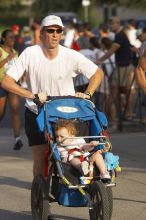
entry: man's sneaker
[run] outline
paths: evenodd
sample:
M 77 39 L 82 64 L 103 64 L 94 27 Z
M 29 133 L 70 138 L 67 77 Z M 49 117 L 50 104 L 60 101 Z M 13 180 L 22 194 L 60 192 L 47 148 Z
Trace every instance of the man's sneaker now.
M 83 175 L 87 175 L 89 172 L 89 165 L 87 161 L 83 161 L 81 164 L 81 168 L 82 168 Z
M 100 177 L 103 182 L 106 183 L 111 181 L 111 177 L 109 173 L 107 172 L 104 174 L 100 174 Z
M 15 144 L 13 149 L 16 150 L 20 150 L 23 146 L 23 144 L 20 138 L 18 141 L 17 139 L 17 142 Z

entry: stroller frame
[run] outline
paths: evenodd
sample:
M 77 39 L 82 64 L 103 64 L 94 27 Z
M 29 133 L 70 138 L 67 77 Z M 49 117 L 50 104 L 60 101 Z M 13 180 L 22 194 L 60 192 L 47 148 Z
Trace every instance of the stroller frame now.
M 110 220 L 112 215 L 113 204 L 113 200 L 111 187 L 115 186 L 115 183 L 104 183 L 100 180 L 99 176 L 97 177 L 94 176 L 89 185 L 83 184 L 72 184 L 70 180 L 64 175 L 62 167 L 62 163 L 59 158 L 54 152 L 56 146 L 53 142 L 47 130 L 48 148 L 45 155 L 47 159 L 45 165 L 45 176 L 48 178 L 45 178 L 41 175 L 34 177 L 31 190 L 31 204 L 33 220 L 47 220 L 52 219 L 50 212 L 50 204 L 53 200 L 57 200 L 51 192 L 52 176 L 54 175 L 61 180 L 62 184 L 66 186 L 69 189 L 78 190 L 83 197 L 85 197 L 89 211 L 90 220 Z M 96 135 L 92 136 L 83 136 L 79 138 L 105 138 L 105 135 Z M 100 200 L 95 202 L 99 204 L 94 204 L 95 194 L 97 194 L 96 196 L 101 198 L 96 198 Z M 46 119 L 46 105 L 44 105 L 44 115 Z M 46 131 L 47 129 L 46 121 L 44 119 L 45 129 Z M 53 170 L 56 166 L 55 175 Z M 106 144 L 103 141 L 102 145 Z M 49 165 L 47 164 L 49 159 Z M 80 137 L 75 137 L 76 139 Z M 97 206 L 100 204 L 100 207 Z

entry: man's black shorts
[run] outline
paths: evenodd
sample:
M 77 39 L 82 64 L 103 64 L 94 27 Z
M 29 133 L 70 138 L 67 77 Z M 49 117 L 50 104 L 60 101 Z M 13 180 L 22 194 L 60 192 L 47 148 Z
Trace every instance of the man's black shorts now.
M 31 111 L 27 108 L 26 107 L 25 114 L 25 129 L 26 135 L 28 139 L 29 146 L 40 145 L 42 145 L 46 143 L 45 139 L 44 132 L 40 132 L 38 125 L 36 121 L 37 115 Z

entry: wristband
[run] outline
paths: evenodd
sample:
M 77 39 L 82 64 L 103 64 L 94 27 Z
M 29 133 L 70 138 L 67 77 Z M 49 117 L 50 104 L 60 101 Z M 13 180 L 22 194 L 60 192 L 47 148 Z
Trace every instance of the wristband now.
M 34 97 L 33 102 L 36 104 L 40 103 L 39 102 L 39 98 L 38 94 L 34 94 L 35 99 Z
M 92 97 L 93 93 L 88 91 L 86 91 L 85 94 L 90 96 L 90 99 Z
M 39 99 L 39 98 L 38 94 L 34 94 L 34 98 L 35 97 L 34 99 L 38 99 Z

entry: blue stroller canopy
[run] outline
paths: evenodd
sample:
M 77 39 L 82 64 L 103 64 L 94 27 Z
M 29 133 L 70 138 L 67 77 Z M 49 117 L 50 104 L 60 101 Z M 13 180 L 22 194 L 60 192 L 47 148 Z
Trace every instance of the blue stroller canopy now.
M 108 124 L 107 119 L 104 113 L 100 112 L 97 110 L 92 102 L 88 100 L 80 98 L 74 98 L 76 97 L 71 98 L 65 97 L 67 98 L 53 99 L 49 101 L 43 106 L 41 108 L 37 118 L 37 122 L 39 126 L 40 131 L 45 131 L 45 124 L 49 133 L 52 134 L 52 129 L 51 124 L 52 122 L 56 122 L 60 119 L 64 119 L 68 120 L 75 119 L 79 119 L 82 121 L 89 121 L 91 122 L 90 135 L 98 135 Z

